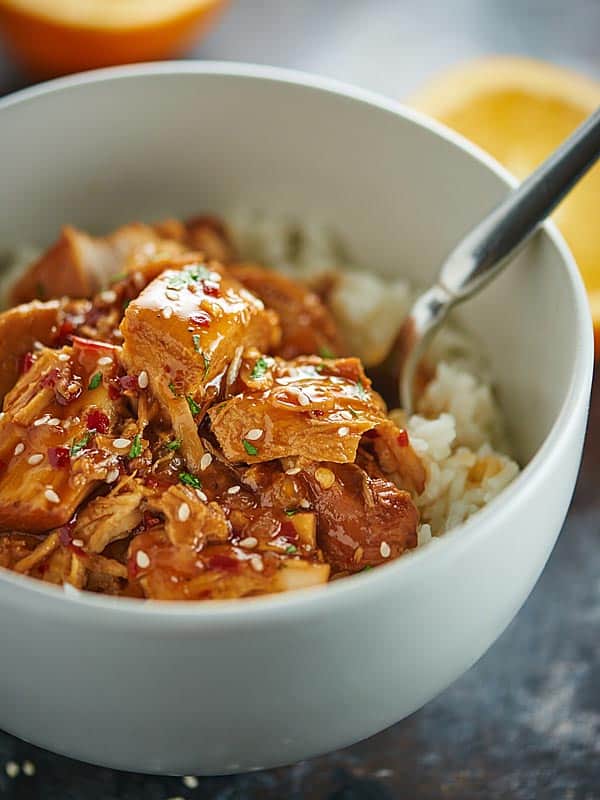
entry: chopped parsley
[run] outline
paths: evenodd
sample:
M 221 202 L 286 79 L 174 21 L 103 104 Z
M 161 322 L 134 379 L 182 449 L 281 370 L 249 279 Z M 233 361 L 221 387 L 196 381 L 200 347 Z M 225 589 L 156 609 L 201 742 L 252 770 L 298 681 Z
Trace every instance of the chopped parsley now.
M 187 267 L 170 277 L 166 288 L 177 290 L 185 288 L 191 284 L 210 277 L 210 271 L 206 267 L 199 264 L 195 264 Z
M 285 549 L 286 554 L 293 554 L 297 552 L 297 547 L 294 545 L 290 545 Z
M 330 348 L 326 346 L 321 346 L 318 351 L 319 356 L 324 359 L 333 359 L 336 357 L 334 352 Z
M 79 439 L 74 440 L 70 448 L 70 455 L 75 456 L 79 454 L 88 444 L 92 436 L 92 432 L 88 431 Z
M 179 449 L 181 447 L 182 441 L 181 439 L 176 439 L 169 442 L 165 443 L 166 450 L 167 449 L 171 451 L 175 451 Z
M 200 346 L 200 335 L 198 334 L 193 334 L 192 337 L 194 347 L 195 351 L 199 353 L 201 349 Z
M 131 301 L 130 299 L 126 299 L 126 301 L 125 299 L 122 306 L 124 312 L 125 311 L 126 311 Z
M 258 450 L 252 443 L 245 439 L 242 440 L 243 445 L 247 454 L 251 456 L 255 456 L 258 454 Z
M 117 273 L 110 278 L 109 283 L 113 284 L 121 281 L 128 277 L 128 273 L 124 271 L 122 271 Z
M 365 572 L 370 570 L 373 568 L 372 565 L 366 565 L 359 571 L 361 572 Z
M 295 515 L 295 514 L 299 513 L 299 510 L 296 508 L 290 508 L 292 509 L 287 509 L 285 510 L 285 514 L 290 517 Z
M 195 416 L 201 412 L 201 408 L 190 395 L 187 395 L 186 398 L 189 408 L 193 416 Z
M 195 476 L 190 473 L 186 472 L 179 472 L 179 479 L 182 484 L 198 489 L 202 488 L 201 487 L 201 481 Z
M 129 451 L 129 458 L 132 459 L 139 457 L 141 454 L 143 449 L 140 434 L 136 434 L 133 440 L 131 447 Z
M 168 385 L 168 387 L 174 396 L 177 396 L 177 391 L 172 381 Z
M 352 415 L 355 418 L 359 417 L 359 413 L 354 409 L 351 407 L 348 408 L 349 411 Z
M 94 390 L 98 388 L 102 381 L 102 373 L 97 371 L 91 378 L 88 385 L 88 390 Z
M 368 399 L 367 393 L 361 381 L 360 380 L 356 382 L 357 391 L 359 398 L 364 400 Z
M 204 373 L 203 378 L 205 379 L 207 376 L 209 369 L 211 361 L 210 357 L 205 353 L 202 354 L 202 355 L 204 363 Z
M 260 356 L 257 360 L 249 377 L 253 380 L 259 380 L 264 377 L 270 365 L 269 361 L 262 356 Z

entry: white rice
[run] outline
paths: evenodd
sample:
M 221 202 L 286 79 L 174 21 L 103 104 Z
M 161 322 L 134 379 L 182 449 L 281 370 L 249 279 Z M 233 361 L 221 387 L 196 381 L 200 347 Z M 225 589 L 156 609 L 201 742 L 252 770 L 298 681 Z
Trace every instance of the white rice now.
M 392 410 L 389 415 L 398 425 L 408 430 L 412 446 L 422 459 L 427 475 L 425 489 L 415 501 L 422 517 L 417 539 L 419 547 L 464 521 L 501 492 L 517 475 L 520 467 L 510 457 L 501 413 L 494 397 L 489 368 L 474 338 L 451 323 L 435 339 L 429 352 L 429 360 L 436 365 L 435 375 L 420 399 L 416 413 L 407 420 L 402 410 Z M 315 287 L 336 275 L 329 297 L 329 305 L 340 330 L 351 350 L 368 366 L 378 363 L 385 357 L 416 294 L 415 287 L 404 280 L 385 280 L 353 262 L 330 233 L 319 224 L 298 222 L 239 209 L 227 215 L 228 225 L 238 251 L 244 259 L 258 261 Z M 22 270 L 37 254 L 31 247 L 24 247 L 0 264 L 0 308 L 4 306 L 7 289 Z

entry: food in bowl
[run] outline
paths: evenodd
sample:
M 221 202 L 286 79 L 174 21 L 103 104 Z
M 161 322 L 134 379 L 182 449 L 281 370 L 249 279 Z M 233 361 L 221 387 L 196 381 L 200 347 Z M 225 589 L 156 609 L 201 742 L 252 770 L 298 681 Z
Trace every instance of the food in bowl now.
M 246 597 L 320 584 L 388 563 L 466 519 L 500 492 L 518 472 L 517 464 L 505 453 L 501 418 L 488 383 L 477 375 L 474 345 L 454 330 L 423 365 L 418 413 L 408 420 L 400 409 L 390 411 L 365 372 L 384 362 L 412 293 L 402 280 L 388 285 L 364 271 L 344 268 L 337 249 L 321 230 L 282 225 L 269 218 L 236 214 L 224 220 L 209 216 L 152 225 L 130 224 L 100 238 L 66 226 L 55 244 L 18 274 L 7 290 L 9 308 L 0 317 L 0 398 L 0 566 L 71 589 L 160 600 L 195 600 Z

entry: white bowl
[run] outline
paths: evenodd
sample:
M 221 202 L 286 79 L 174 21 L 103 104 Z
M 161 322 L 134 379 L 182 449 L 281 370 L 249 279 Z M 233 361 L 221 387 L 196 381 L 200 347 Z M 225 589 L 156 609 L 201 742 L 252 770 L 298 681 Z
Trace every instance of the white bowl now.
M 571 498 L 581 454 L 592 373 L 592 333 L 584 290 L 571 256 L 553 227 L 548 225 L 513 266 L 483 294 L 462 308 L 463 317 L 480 335 L 493 364 L 510 427 L 526 467 L 511 486 L 471 520 L 430 545 L 380 569 L 320 588 L 242 601 L 161 604 L 91 595 L 73 598 L 56 588 L 0 569 L 0 727 L 35 744 L 80 759 L 121 769 L 188 774 L 228 773 L 285 764 L 351 744 L 405 717 L 431 699 L 478 659 L 507 626 L 532 589 L 555 543 Z M 421 282 L 431 280 L 443 256 L 462 234 L 504 195 L 513 181 L 494 162 L 450 132 L 396 103 L 328 81 L 268 68 L 187 62 L 108 70 L 59 80 L 0 101 L 0 243 L 49 242 L 64 221 L 99 231 L 135 218 L 152 219 L 235 204 L 320 218 L 339 231 L 360 261 L 385 274 L 403 274 Z

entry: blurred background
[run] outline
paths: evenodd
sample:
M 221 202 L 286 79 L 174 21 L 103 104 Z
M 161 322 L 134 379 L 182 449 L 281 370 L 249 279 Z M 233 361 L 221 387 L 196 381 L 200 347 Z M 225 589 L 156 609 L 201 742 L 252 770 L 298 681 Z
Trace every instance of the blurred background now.
M 172 57 L 249 61 L 320 73 L 411 102 L 480 143 L 522 178 L 584 117 L 600 103 L 600 0 L 271 0 L 55 0 L 0 0 L 0 95 L 48 76 L 110 63 Z M 161 778 L 129 775 L 84 765 L 40 751 L 0 732 L 0 798 L 54 800 L 181 800 L 295 800 L 363 800 L 450 798 L 454 800 L 597 800 L 600 796 L 600 569 L 598 483 L 600 447 L 594 445 L 600 425 L 600 403 L 596 389 L 584 463 L 574 504 L 552 560 L 525 608 L 487 655 L 453 686 L 417 714 L 376 737 L 341 752 L 281 770 L 229 778 Z M 600 318 L 600 234 L 597 220 L 600 207 L 600 177 L 597 168 L 556 216 L 585 276 L 595 317 Z M 499 54 L 510 59 L 488 61 Z

